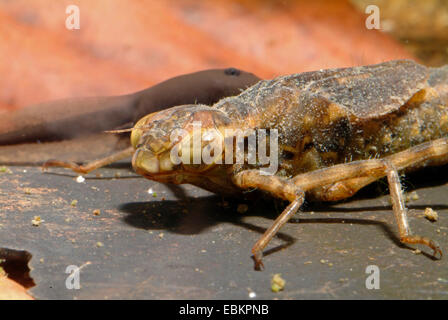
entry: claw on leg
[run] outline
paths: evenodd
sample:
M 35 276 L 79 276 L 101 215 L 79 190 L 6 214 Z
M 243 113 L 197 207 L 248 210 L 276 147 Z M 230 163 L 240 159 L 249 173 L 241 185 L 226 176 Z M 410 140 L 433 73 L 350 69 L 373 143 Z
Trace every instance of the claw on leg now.
M 262 257 L 263 255 L 262 251 L 258 251 L 256 252 L 253 250 L 252 250 L 254 262 L 254 268 L 256 271 L 260 271 L 264 270 L 264 265 L 262 261 Z
M 438 243 L 426 237 L 422 237 L 417 235 L 409 235 L 407 236 L 401 237 L 401 239 L 400 239 L 402 243 L 413 244 L 420 244 L 425 245 L 433 250 L 433 254 L 434 258 L 437 258 L 437 254 L 439 254 L 441 259 L 443 255 L 442 251 Z

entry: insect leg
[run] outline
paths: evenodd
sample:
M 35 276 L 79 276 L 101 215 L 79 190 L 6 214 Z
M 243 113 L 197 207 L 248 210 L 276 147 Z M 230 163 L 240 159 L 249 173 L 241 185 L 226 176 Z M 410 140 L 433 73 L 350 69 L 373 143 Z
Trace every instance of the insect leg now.
M 275 196 L 290 201 L 290 203 L 287 207 L 277 218 L 274 222 L 265 232 L 252 248 L 252 252 L 254 256 L 255 266 L 255 270 L 260 270 L 264 267 L 262 261 L 262 254 L 263 250 L 284 224 L 298 211 L 304 200 L 304 192 L 297 186 L 292 183 L 288 180 L 277 176 L 270 176 L 262 175 L 256 170 L 247 170 L 239 173 L 232 178 L 235 184 L 244 189 L 251 188 L 257 188 L 271 193 Z
M 437 243 L 430 239 L 426 237 L 422 237 L 417 235 L 412 235 L 410 230 L 407 218 L 407 210 L 405 206 L 401 185 L 398 174 L 395 168 L 391 167 L 393 166 L 388 163 L 387 176 L 392 204 L 394 214 L 398 227 L 400 236 L 400 240 L 402 243 L 417 244 L 422 244 L 427 246 L 434 250 L 434 257 L 438 252 L 442 258 L 442 252 L 440 248 Z
M 434 254 L 438 253 L 442 255 L 441 250 L 435 242 L 427 238 L 416 235 L 411 235 L 408 225 L 406 211 L 402 197 L 401 186 L 399 182 L 397 170 L 425 165 L 427 161 L 436 159 L 445 160 L 448 155 L 448 138 L 443 138 L 421 144 L 383 159 L 362 160 L 349 163 L 341 164 L 307 173 L 299 175 L 291 179 L 293 183 L 300 187 L 303 191 L 309 191 L 330 186 L 327 190 L 331 190 L 334 194 L 325 196 L 322 194 L 317 194 L 321 200 L 335 200 L 348 197 L 352 195 L 363 186 L 384 176 L 388 178 L 395 216 L 399 227 L 400 238 L 403 243 L 423 244 L 434 250 Z
M 308 191 L 312 194 L 313 198 L 323 201 L 334 201 L 350 197 L 363 187 L 385 176 L 386 176 L 384 161 L 386 161 L 399 171 L 403 169 L 408 169 L 413 167 L 424 166 L 427 161 L 437 159 L 444 160 L 440 162 L 446 162 L 448 159 L 448 138 L 442 138 L 424 143 L 387 157 L 379 159 L 364 160 L 341 164 L 299 175 L 293 178 L 294 183 L 300 186 L 303 190 Z M 325 181 L 334 180 L 326 184 Z
M 84 165 L 79 165 L 73 162 L 70 162 L 55 160 L 52 159 L 45 162 L 42 166 L 42 171 L 49 167 L 63 167 L 71 169 L 76 172 L 85 174 L 90 172 L 94 170 L 112 163 L 125 158 L 132 156 L 135 148 L 131 147 L 125 149 L 109 156 L 101 159 L 95 160 Z

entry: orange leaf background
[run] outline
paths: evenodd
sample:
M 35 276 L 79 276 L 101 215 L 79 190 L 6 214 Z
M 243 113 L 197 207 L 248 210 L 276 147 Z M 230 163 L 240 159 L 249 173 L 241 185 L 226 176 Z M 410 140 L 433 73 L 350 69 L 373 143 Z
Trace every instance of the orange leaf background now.
M 0 109 L 12 109 L 50 100 L 70 97 L 121 94 L 139 90 L 174 76 L 202 69 L 233 66 L 252 72 L 263 78 L 271 78 L 278 75 L 334 67 L 339 67 L 375 63 L 393 59 L 412 57 L 394 40 L 377 30 L 368 30 L 365 26 L 366 15 L 354 8 L 347 0 L 288 1 L 224 0 L 209 1 L 203 0 L 165 0 L 143 1 L 113 0 L 37 0 L 0 1 Z M 65 27 L 66 7 L 72 3 L 80 7 L 80 30 L 69 30 Z

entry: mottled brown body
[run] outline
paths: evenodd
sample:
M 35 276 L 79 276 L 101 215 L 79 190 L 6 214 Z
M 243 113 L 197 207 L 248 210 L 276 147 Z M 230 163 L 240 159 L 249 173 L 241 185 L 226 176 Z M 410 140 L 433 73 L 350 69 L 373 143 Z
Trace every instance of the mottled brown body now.
M 426 237 L 412 234 L 408 222 L 398 171 L 403 170 L 414 170 L 420 167 L 448 162 L 448 66 L 440 68 L 427 68 L 406 59 L 369 66 L 317 71 L 280 77 L 269 81 L 261 81 L 237 96 L 225 98 L 211 106 L 201 105 L 183 105 L 148 115 L 138 122 L 132 131 L 131 142 L 135 150 L 132 163 L 136 172 L 152 180 L 167 183 L 190 183 L 217 193 L 244 195 L 247 190 L 258 189 L 290 203 L 254 246 L 252 250 L 257 269 L 263 266 L 261 259 L 263 250 L 278 231 L 299 209 L 305 198 L 323 201 L 333 201 L 350 197 L 363 187 L 383 177 L 387 177 L 392 203 L 401 241 L 405 243 L 426 245 L 442 256 L 442 252 L 437 243 Z M 215 130 L 226 140 L 235 138 L 227 135 L 227 129 L 278 129 L 278 158 L 279 170 L 273 175 L 262 175 L 260 162 L 228 163 L 217 161 L 210 163 L 174 163 L 169 155 L 173 148 L 194 135 L 194 124 L 198 122 L 202 123 L 202 128 Z M 88 172 L 117 159 L 112 157 L 81 167 L 59 162 L 49 164 L 67 166 L 79 172 Z M 171 134 L 179 128 L 186 132 L 182 137 L 173 141 Z M 198 146 L 204 151 L 211 142 L 205 141 Z M 223 159 L 224 153 L 213 154 L 213 159 Z M 247 149 L 244 157 L 250 157 Z
M 223 99 L 212 107 L 221 110 L 233 120 L 231 126 L 258 128 L 274 128 L 279 130 L 280 157 L 279 161 L 281 169 L 277 175 L 288 177 L 337 164 L 373 158 L 382 158 L 425 142 L 443 137 L 448 135 L 448 66 L 441 68 L 428 68 L 407 60 L 362 67 L 311 72 L 281 77 L 270 81 L 261 81 L 238 96 Z M 316 190 L 315 195 L 319 200 L 326 200 L 324 195 Z

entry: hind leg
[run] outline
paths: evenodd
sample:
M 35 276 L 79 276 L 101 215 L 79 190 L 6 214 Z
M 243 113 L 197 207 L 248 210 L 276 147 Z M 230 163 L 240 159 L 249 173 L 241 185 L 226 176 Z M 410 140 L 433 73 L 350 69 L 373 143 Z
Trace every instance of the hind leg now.
M 332 201 L 347 198 L 351 196 L 364 186 L 385 176 L 387 176 L 393 207 L 395 218 L 399 229 L 400 239 L 403 243 L 416 244 L 422 244 L 427 246 L 434 250 L 434 254 L 439 253 L 442 257 L 442 252 L 439 247 L 435 242 L 428 238 L 415 235 L 411 235 L 407 217 L 407 211 L 405 207 L 400 183 L 397 171 L 403 169 L 423 166 L 430 160 L 437 160 L 446 159 L 448 155 L 448 138 L 442 138 L 419 145 L 382 159 L 362 160 L 344 164 L 341 164 L 307 173 L 292 178 L 292 181 L 303 190 L 308 191 L 318 191 L 313 195 L 318 199 L 326 201 Z
M 400 233 L 400 239 L 403 243 L 418 244 L 423 244 L 434 250 L 434 254 L 439 253 L 442 257 L 442 252 L 437 244 L 429 238 L 411 234 L 407 218 L 407 212 L 405 207 L 397 170 L 424 164 L 427 161 L 448 155 L 448 139 L 444 138 L 425 143 L 383 159 L 362 160 L 333 166 L 298 175 L 290 179 L 274 176 L 261 175 L 257 170 L 244 170 L 232 177 L 233 182 L 242 189 L 258 188 L 268 192 L 277 197 L 290 201 L 290 203 L 252 248 L 254 256 L 256 269 L 263 268 L 262 252 L 281 227 L 297 212 L 304 200 L 304 192 L 349 180 L 354 190 L 346 189 L 345 195 L 342 189 L 338 190 L 338 194 L 348 197 L 365 185 L 366 181 L 374 181 L 387 175 L 393 205 L 393 209 Z
M 348 163 L 340 164 L 330 167 L 302 174 L 292 178 L 295 184 L 299 185 L 306 190 L 313 194 L 317 200 L 326 201 L 335 201 L 347 198 L 353 195 L 363 187 L 385 176 L 384 163 L 385 160 L 398 171 L 405 169 L 424 167 L 427 161 L 432 160 L 440 160 L 440 164 L 448 161 L 448 138 L 442 138 L 436 140 L 424 143 L 395 154 L 381 159 L 361 160 Z M 324 181 L 332 181 L 327 183 Z
M 422 237 L 418 235 L 412 235 L 409 226 L 407 215 L 407 211 L 404 200 L 401 185 L 397 171 L 390 165 L 387 171 L 387 176 L 394 215 L 397 223 L 400 236 L 400 240 L 402 243 L 415 244 L 422 244 L 427 246 L 434 250 L 434 257 L 438 252 L 442 258 L 442 252 L 438 244 L 432 240 L 426 237 Z

